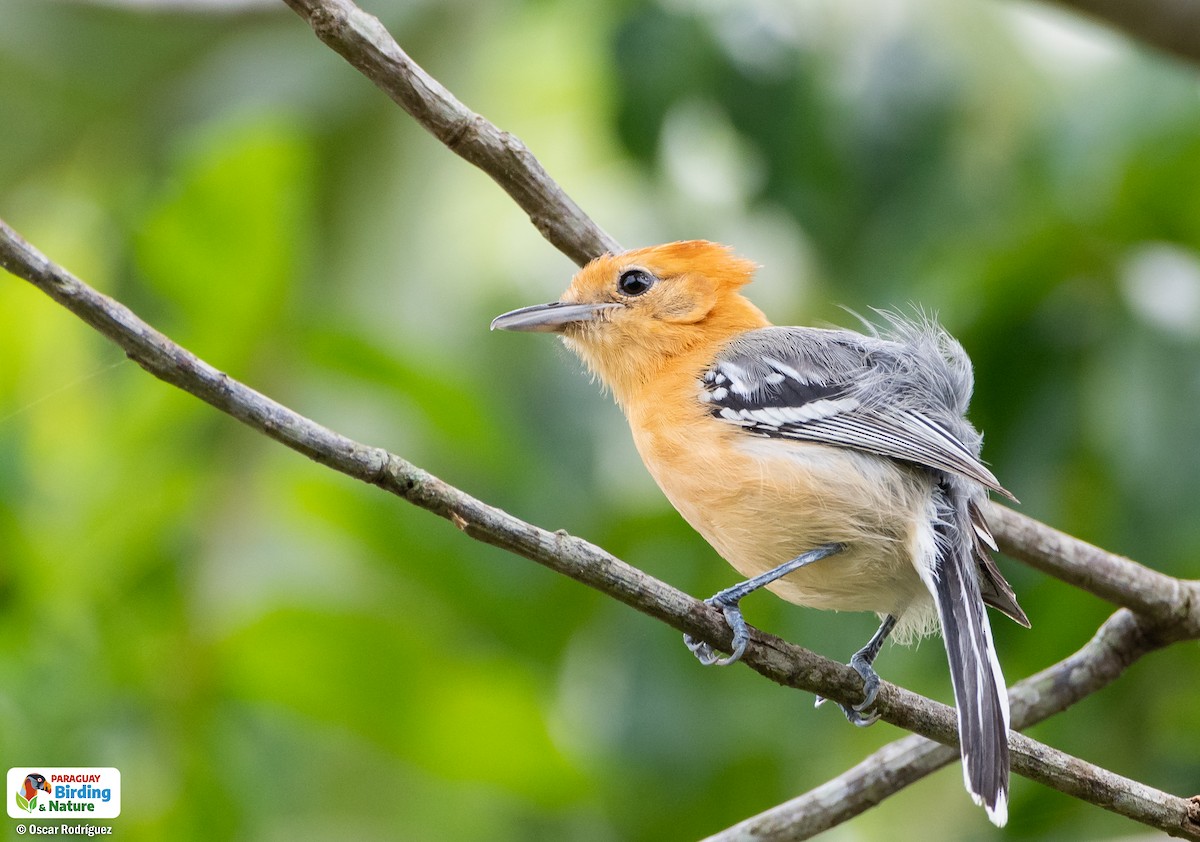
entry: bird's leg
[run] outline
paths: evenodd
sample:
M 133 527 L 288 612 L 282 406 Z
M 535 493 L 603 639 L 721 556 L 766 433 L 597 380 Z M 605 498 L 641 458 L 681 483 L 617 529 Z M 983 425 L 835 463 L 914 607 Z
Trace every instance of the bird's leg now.
M 704 601 L 708 604 L 720 607 L 733 634 L 731 653 L 727 658 L 718 658 L 711 645 L 704 641 L 697 640 L 688 634 L 684 635 L 684 642 L 703 665 L 727 665 L 739 661 L 749 641 L 749 630 L 739 607 L 740 600 L 749 594 L 766 586 L 796 570 L 844 550 L 846 545 L 834 543 L 820 546 L 759 575 L 719 592 Z
M 861 713 L 872 705 L 878 693 L 880 678 L 872 666 L 881 649 L 882 645 L 897 623 L 897 618 L 889 614 L 885 618 L 879 628 L 867 644 L 853 655 L 849 664 L 860 676 L 864 683 L 864 701 L 854 706 L 839 705 L 850 722 L 858 727 L 867 727 L 879 719 L 877 713 L 865 716 Z M 827 700 L 818 695 L 815 705 L 819 706 Z

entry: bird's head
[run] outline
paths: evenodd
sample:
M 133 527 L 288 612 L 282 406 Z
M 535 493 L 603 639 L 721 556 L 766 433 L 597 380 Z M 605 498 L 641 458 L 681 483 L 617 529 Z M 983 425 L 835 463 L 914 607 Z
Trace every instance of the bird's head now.
M 732 254 L 728 247 L 694 239 L 598 257 L 580 271 L 559 301 L 515 310 L 495 318 L 492 329 L 557 333 L 610 388 L 623 405 L 632 392 L 669 362 L 688 353 L 720 343 L 741 332 L 769 324 L 761 312 L 738 292 L 750 280 L 757 265 Z

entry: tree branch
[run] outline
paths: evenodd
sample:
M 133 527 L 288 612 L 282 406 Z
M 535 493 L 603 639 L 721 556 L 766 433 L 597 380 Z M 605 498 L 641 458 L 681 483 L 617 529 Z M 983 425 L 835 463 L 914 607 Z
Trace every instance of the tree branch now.
M 792 842 L 809 838 L 861 814 L 907 786 L 958 759 L 956 749 L 911 734 L 880 749 L 848 771 L 806 793 L 745 820 L 704 840 L 708 842 Z M 1019 731 L 1039 723 L 1111 684 L 1137 659 L 1174 641 L 1174 630 L 1123 609 L 1108 619 L 1086 645 L 1064 660 L 1015 684 L 1010 690 L 1013 728 Z M 1164 812 L 1163 825 L 1179 822 L 1175 834 L 1196 837 L 1200 830 L 1200 802 L 1176 799 L 1149 805 L 1146 809 Z
M 125 306 L 95 290 L 49 260 L 0 219 L 0 267 L 28 281 L 125 350 L 126 354 L 147 371 L 321 464 L 379 487 L 447 519 L 472 538 L 515 552 L 592 587 L 678 629 L 728 650 L 730 633 L 721 612 L 628 565 L 594 545 L 562 532 L 550 533 L 476 499 L 396 455 L 357 442 L 312 421 L 221 372 L 154 329 Z M 1178 810 L 1185 802 L 1076 759 L 1020 735 L 1011 736 L 1013 771 L 1169 832 L 1179 831 Z M 838 702 L 855 703 L 862 695 L 861 680 L 852 669 L 752 628 L 752 638 L 743 661 L 754 670 L 780 684 L 817 693 Z M 875 705 L 882 719 L 947 745 L 957 745 L 957 721 L 952 709 L 884 681 Z
M 1200 4 L 1193 0 L 1141 0 L 1135 3 L 1124 0 L 1052 0 L 1055 4 L 1108 24 L 1145 43 L 1193 63 L 1200 62 Z
M 446 519 L 470 537 L 523 556 L 596 589 L 652 617 L 727 650 L 731 642 L 729 628 L 720 611 L 623 562 L 595 545 L 561 531 L 549 532 L 488 505 L 388 451 L 362 444 L 323 426 L 235 380 L 160 333 L 119 302 L 100 293 L 45 257 L 0 219 L 0 267 L 31 283 L 124 350 L 128 357 L 156 377 L 191 394 L 241 422 L 322 465 L 381 488 Z M 777 682 L 823 695 L 839 702 L 854 703 L 862 698 L 862 681 L 852 669 L 752 628 L 752 642 L 744 661 Z

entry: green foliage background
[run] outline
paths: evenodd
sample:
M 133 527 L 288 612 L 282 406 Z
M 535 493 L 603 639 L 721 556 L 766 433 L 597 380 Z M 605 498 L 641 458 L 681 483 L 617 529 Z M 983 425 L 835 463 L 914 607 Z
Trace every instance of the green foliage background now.
M 663 626 L 525 561 L 465 539 L 446 523 L 310 463 L 148 376 L 26 283 L 0 277 L 0 758 L 5 764 L 117 765 L 124 779 L 121 839 L 669 840 L 701 837 L 825 781 L 900 734 L 885 724 L 863 731 L 742 669 L 703 670 Z M 855 323 L 842 309 L 923 303 L 963 341 L 978 366 L 973 418 L 988 434 L 985 456 L 1031 516 L 1176 576 L 1200 576 L 1200 96 L 1196 71 L 1045 8 L 998 1 L 676 3 L 490 0 L 439 2 L 367 2 L 417 60 L 473 107 L 524 139 L 569 192 L 626 246 L 697 236 L 727 242 L 764 265 L 750 293 L 778 323 Z M 280 4 L 186 13 L 44 0 L 0 0 L 0 214 L 49 255 L 224 370 L 343 433 L 391 449 L 490 502 L 548 528 L 566 528 L 698 596 L 732 583 L 735 575 L 671 511 L 640 466 L 619 413 L 550 339 L 487 333 L 496 312 L 555 298 L 574 272 L 487 178 L 446 152 Z M 1031 733 L 1077 755 L 1180 795 L 1200 791 L 1200 650 L 1192 643 L 1147 658 L 1108 690 Z M 828 838 L 1090 839 L 1138 833 L 1131 823 L 1018 778 L 1008 829 L 996 832 L 965 796 L 955 766 L 911 788 Z M 996 618 L 998 644 L 1010 681 L 1048 665 L 1082 645 L 1112 608 L 1012 562 L 1002 562 L 1035 626 L 1031 632 Z M 874 617 L 801 611 L 764 595 L 747 603 L 750 621 L 833 657 L 846 658 L 874 630 Z M 882 654 L 884 677 L 946 701 L 950 696 L 939 642 Z

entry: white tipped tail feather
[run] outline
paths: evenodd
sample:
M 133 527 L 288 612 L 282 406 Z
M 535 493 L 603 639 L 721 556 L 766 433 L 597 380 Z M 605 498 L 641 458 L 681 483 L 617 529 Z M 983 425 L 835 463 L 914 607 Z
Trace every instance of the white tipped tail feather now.
M 1010 721 L 1008 698 L 975 568 L 977 564 L 971 538 L 973 528 L 968 507 L 970 491 L 958 479 L 946 479 L 933 492 L 937 516 L 933 526 L 937 548 L 936 563 L 931 575 L 922 577 L 933 594 L 940 619 L 956 704 L 964 784 L 974 801 L 984 807 L 990 820 L 999 827 L 1007 822 L 1009 782 L 1008 732 Z

